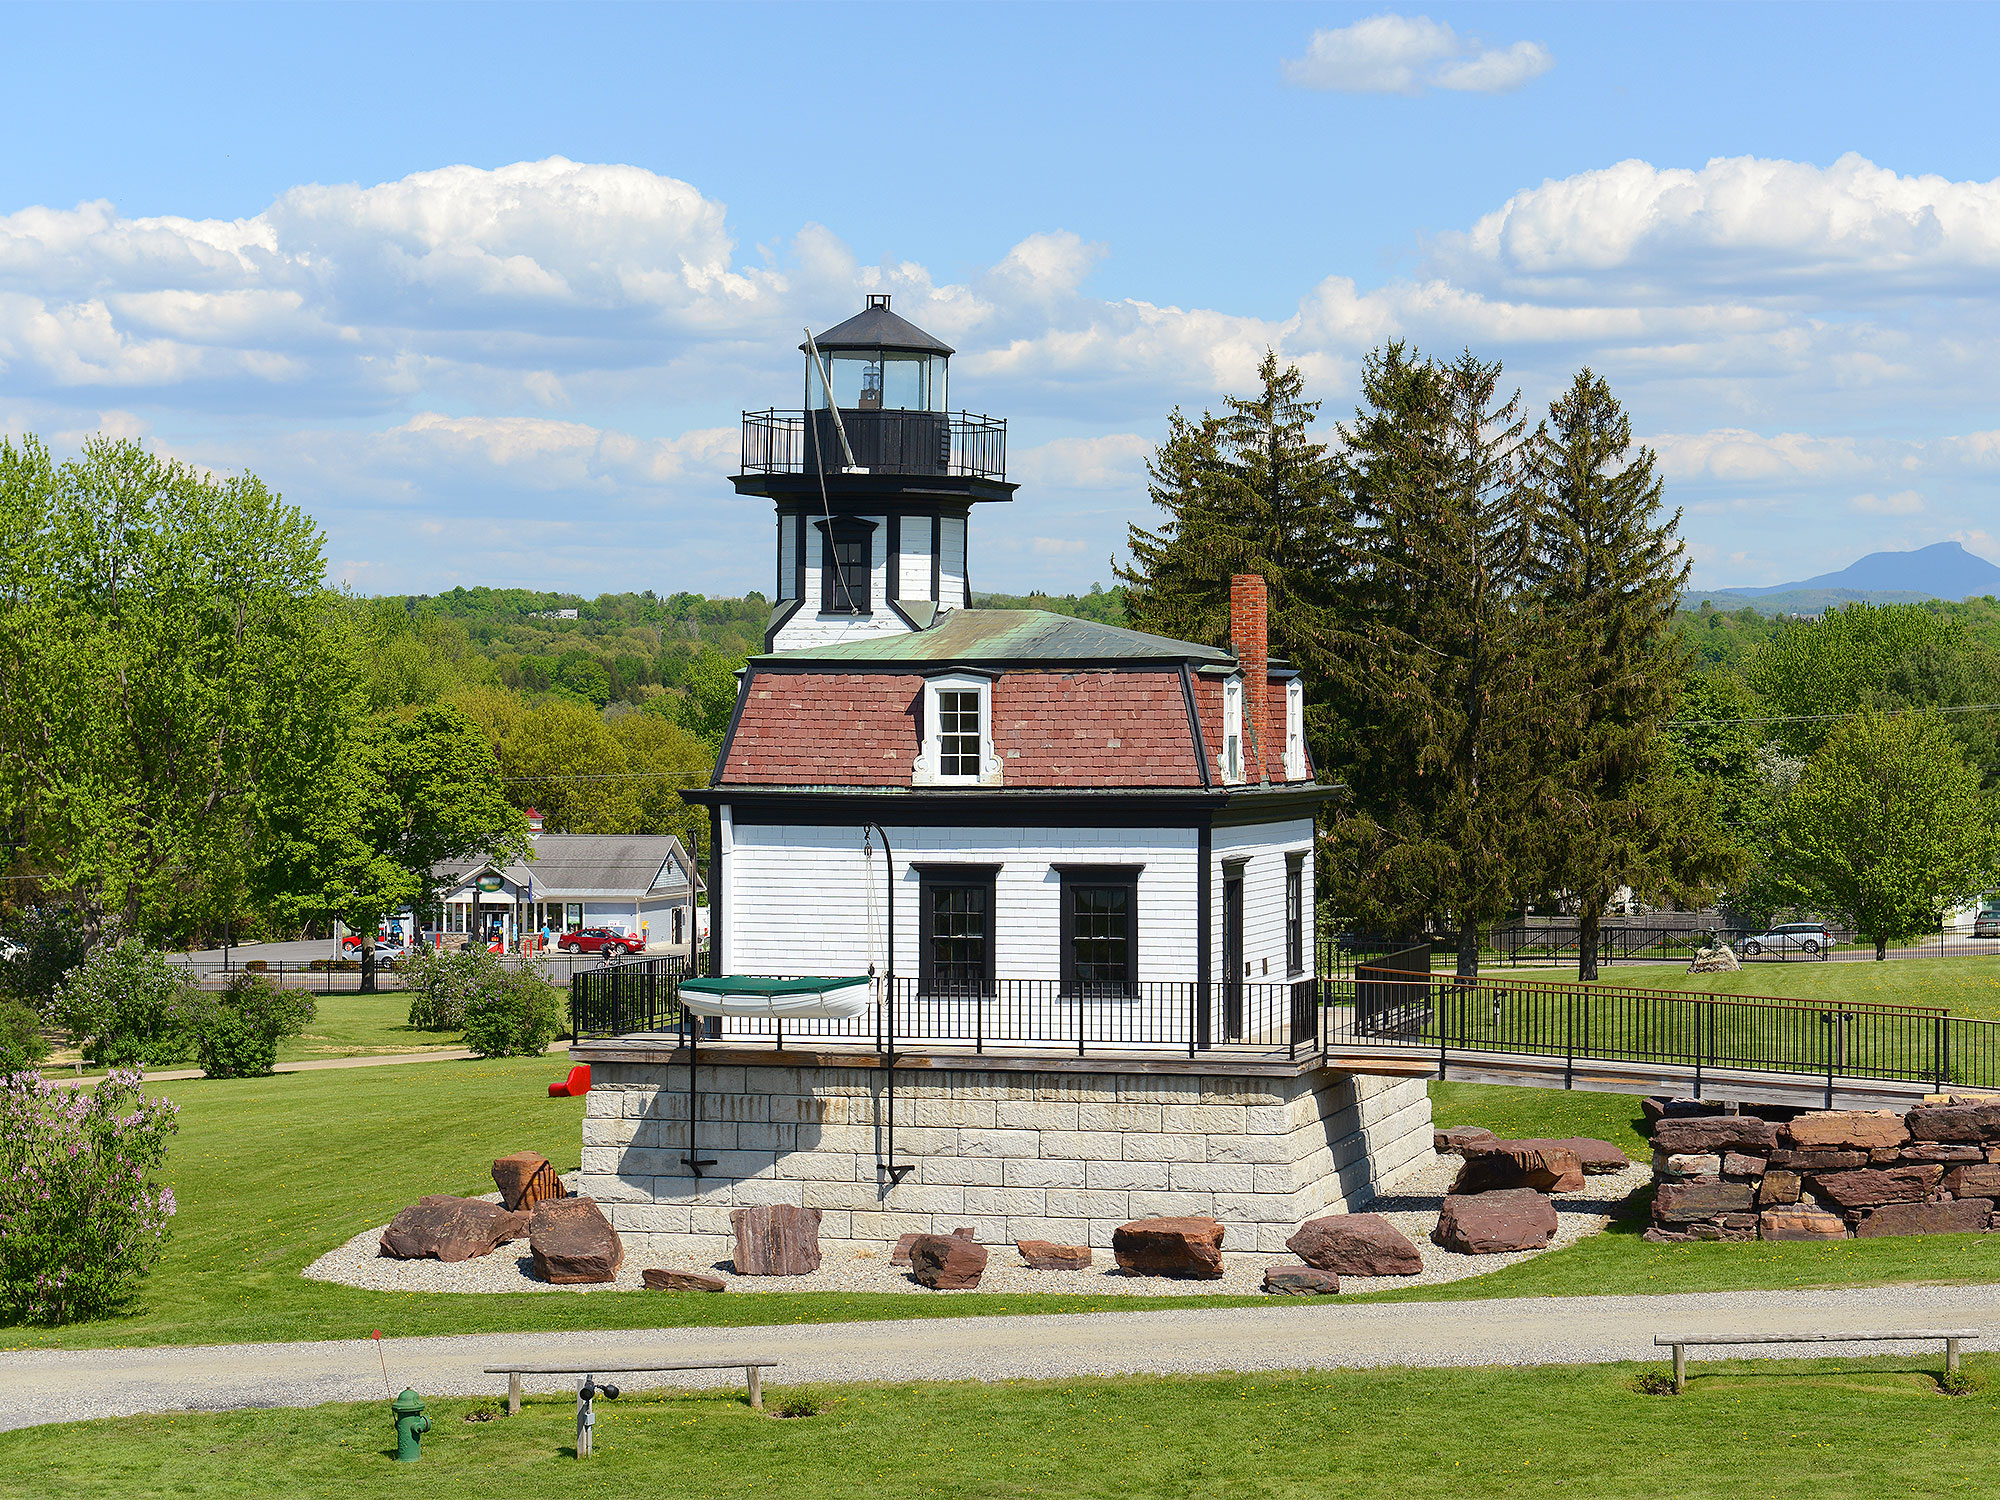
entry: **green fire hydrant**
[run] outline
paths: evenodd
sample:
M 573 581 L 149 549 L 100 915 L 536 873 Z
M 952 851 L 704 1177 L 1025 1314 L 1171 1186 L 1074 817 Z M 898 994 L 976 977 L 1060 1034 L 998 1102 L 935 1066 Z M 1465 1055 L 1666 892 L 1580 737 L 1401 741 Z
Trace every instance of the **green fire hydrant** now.
M 415 1462 L 421 1458 L 421 1435 L 431 1430 L 431 1422 L 424 1413 L 424 1402 L 414 1390 L 406 1388 L 393 1402 L 392 1410 L 396 1415 L 397 1447 L 396 1462 Z

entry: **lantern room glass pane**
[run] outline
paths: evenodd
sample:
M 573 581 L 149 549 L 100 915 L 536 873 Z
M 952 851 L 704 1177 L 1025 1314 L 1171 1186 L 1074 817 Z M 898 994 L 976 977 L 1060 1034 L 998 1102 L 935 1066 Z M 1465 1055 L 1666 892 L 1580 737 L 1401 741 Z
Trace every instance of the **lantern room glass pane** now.
M 821 351 L 836 406 L 848 410 L 888 410 L 941 411 L 945 409 L 947 359 L 943 356 L 887 351 Z M 827 406 L 826 392 L 810 352 L 807 356 L 807 409 L 820 410 Z

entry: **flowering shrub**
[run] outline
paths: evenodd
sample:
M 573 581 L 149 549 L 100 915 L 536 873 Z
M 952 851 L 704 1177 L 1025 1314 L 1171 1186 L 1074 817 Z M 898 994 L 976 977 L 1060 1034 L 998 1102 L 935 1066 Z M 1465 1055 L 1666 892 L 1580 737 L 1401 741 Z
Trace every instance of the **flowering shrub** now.
M 483 1057 L 542 1054 L 559 1033 L 565 1021 L 560 995 L 538 968 L 526 963 L 519 968 L 501 973 L 498 983 L 468 998 L 462 1028 L 465 1044 Z
M 0 999 L 0 1074 L 31 1068 L 46 1058 L 49 1049 L 40 1032 L 39 1018 L 34 1010 L 16 1001 Z
M 497 991 L 507 973 L 497 957 L 481 945 L 453 953 L 433 948 L 417 948 L 405 959 L 401 970 L 404 982 L 411 995 L 408 1024 L 419 1031 L 458 1032 L 464 1027 L 468 1006 L 474 998 Z
M 197 1057 L 206 1075 L 213 1078 L 264 1076 L 273 1073 L 278 1041 L 298 1034 L 316 1017 L 316 1004 L 308 993 L 280 988 L 262 973 L 242 973 L 235 976 L 221 992 L 203 992 L 194 1001 L 192 1026 Z
M 0 1077 L 0 1310 L 12 1320 L 59 1324 L 102 1315 L 118 1307 L 157 1258 L 176 1205 L 171 1188 L 154 1183 L 149 1174 L 164 1163 L 169 1138 L 177 1128 L 177 1105 L 141 1096 L 139 1072 L 117 1070 L 94 1090 L 55 1086 L 33 1071 Z
M 133 937 L 125 937 L 97 949 L 64 979 L 53 1000 L 54 1021 L 82 1048 L 85 1059 L 112 1067 L 167 1067 L 186 1061 L 194 1050 L 193 1023 L 199 986 L 190 970 Z

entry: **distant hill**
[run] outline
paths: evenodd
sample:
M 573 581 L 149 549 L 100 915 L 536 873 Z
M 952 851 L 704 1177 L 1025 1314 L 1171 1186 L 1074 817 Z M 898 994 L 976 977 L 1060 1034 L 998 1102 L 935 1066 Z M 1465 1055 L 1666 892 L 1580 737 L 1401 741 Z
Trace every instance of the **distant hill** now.
M 1753 594 L 1743 590 L 1689 591 L 1682 599 L 1682 609 L 1697 609 L 1705 603 L 1721 613 L 1748 607 L 1765 616 L 1800 614 L 1816 615 L 1851 602 L 1862 602 L 1876 605 L 1921 602 L 1936 597 L 1923 592 L 1885 589 L 1866 590 L 1799 587 L 1783 588 L 1776 592 Z
M 1830 596 L 1823 603 L 1841 603 L 1864 598 L 1871 602 L 1893 602 L 1929 598 L 1958 600 L 2000 591 L 2000 566 L 1967 551 L 1958 542 L 1943 542 L 1911 551 L 1870 553 L 1843 570 L 1789 583 L 1721 589 L 1700 596 L 1718 602 L 1725 596 L 1762 601 L 1776 595 L 1822 591 Z

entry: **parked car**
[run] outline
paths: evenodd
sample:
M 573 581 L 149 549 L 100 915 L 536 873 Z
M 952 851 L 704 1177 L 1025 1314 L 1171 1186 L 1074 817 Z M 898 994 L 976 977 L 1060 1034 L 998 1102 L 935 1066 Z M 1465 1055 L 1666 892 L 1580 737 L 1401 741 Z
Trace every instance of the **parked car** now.
M 1973 938 L 2000 938 L 2000 908 L 1989 908 L 1981 911 L 1975 919 L 1972 931 Z
M 343 956 L 357 956 L 362 946 L 362 936 L 357 933 L 350 933 L 342 938 L 341 945 Z M 402 947 L 403 943 L 399 935 L 386 930 L 382 930 L 377 932 L 376 941 L 378 952 L 386 946 Z
M 1746 938 L 1741 945 L 1740 952 L 1744 957 L 1755 957 L 1767 951 L 1776 952 L 1795 951 L 1815 956 L 1822 954 L 1831 946 L 1830 930 L 1822 922 L 1795 922 L 1774 925 L 1767 932 Z
M 558 949 L 566 954 L 591 953 L 609 957 L 625 956 L 639 951 L 642 946 L 641 940 L 636 936 L 604 927 L 589 927 L 567 930 L 557 942 Z

